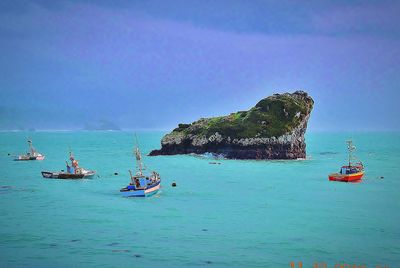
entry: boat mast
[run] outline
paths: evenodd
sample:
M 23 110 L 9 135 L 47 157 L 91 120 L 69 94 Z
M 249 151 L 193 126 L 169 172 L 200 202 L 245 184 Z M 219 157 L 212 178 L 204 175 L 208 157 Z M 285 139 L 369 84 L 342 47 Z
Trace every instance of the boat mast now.
M 32 145 L 32 140 L 30 139 L 28 139 L 29 148 L 32 155 L 36 154 L 35 153 L 35 149 Z
M 353 155 L 352 154 L 356 148 L 353 144 L 352 141 L 353 140 L 350 140 L 346 141 L 346 142 L 348 146 L 349 156 L 349 167 L 351 167 L 351 160 L 353 159 Z
M 142 173 L 143 168 L 142 157 L 140 151 L 138 147 L 138 142 L 136 134 L 135 135 L 135 141 L 136 139 L 135 148 L 136 165 L 136 170 L 139 170 L 139 175 L 142 176 L 143 176 L 143 171 Z

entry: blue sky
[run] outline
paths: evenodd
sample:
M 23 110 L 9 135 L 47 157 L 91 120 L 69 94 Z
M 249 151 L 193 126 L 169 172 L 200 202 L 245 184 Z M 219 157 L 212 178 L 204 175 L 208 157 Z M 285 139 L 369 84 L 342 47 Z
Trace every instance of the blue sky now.
M 250 108 L 260 99 L 272 94 L 303 89 L 315 99 L 315 107 L 309 123 L 310 130 L 400 130 L 400 108 L 398 104 L 400 97 L 400 2 L 391 1 L 165 1 L 11 1 L 0 1 L 0 129 L 32 128 L 41 129 L 80 129 L 86 124 L 96 124 L 100 122 L 114 122 L 124 129 L 172 129 L 179 123 L 193 121 L 201 117 L 216 116 Z

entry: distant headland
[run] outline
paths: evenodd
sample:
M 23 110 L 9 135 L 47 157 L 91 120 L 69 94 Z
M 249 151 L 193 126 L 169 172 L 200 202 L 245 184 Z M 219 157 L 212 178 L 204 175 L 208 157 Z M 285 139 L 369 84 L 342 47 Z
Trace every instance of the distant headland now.
M 90 131 L 120 131 L 121 129 L 117 124 L 107 120 L 103 119 L 98 122 L 94 123 L 85 123 L 83 130 Z
M 170 133 L 164 136 L 161 141 L 162 149 L 150 151 L 150 156 L 163 155 L 188 154 L 192 153 L 201 154 L 208 152 L 222 155 L 226 158 L 233 159 L 297 159 L 306 157 L 306 146 L 304 137 L 309 119 L 314 103 L 313 99 L 304 91 L 297 91 L 293 93 L 275 94 L 261 100 L 248 111 L 241 111 L 225 116 L 209 118 L 203 118 L 190 124 L 180 124 Z

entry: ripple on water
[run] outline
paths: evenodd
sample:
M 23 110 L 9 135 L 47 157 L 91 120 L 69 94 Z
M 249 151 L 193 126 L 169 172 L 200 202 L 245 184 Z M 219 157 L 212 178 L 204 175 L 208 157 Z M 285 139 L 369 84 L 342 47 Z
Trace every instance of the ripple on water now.
M 121 244 L 117 242 L 113 242 L 106 245 L 107 246 L 115 246 Z
M 335 155 L 339 153 L 337 152 L 328 151 L 324 152 L 320 152 L 320 155 Z
M 127 249 L 115 249 L 117 250 L 112 250 L 112 252 L 118 253 L 116 252 L 123 253 L 128 253 L 131 251 Z

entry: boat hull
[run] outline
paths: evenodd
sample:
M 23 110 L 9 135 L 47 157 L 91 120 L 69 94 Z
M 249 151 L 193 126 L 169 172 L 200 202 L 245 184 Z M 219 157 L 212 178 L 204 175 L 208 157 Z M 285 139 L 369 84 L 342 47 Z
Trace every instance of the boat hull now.
M 72 179 L 72 180 L 76 179 L 80 179 L 89 178 L 96 174 L 94 173 L 96 172 L 92 171 L 86 174 L 79 174 L 60 172 L 54 172 L 42 171 L 41 173 L 44 178 L 53 179 Z
M 37 156 L 33 157 L 23 156 L 18 156 L 18 157 L 13 160 L 16 161 L 29 161 L 38 160 L 40 161 L 45 159 L 45 156 Z
M 329 180 L 332 181 L 350 182 L 356 182 L 361 180 L 364 174 L 364 172 L 356 172 L 358 173 L 348 174 L 341 174 L 337 173 L 331 174 L 329 176 Z
M 155 194 L 159 191 L 160 187 L 160 182 L 157 183 L 157 184 L 146 189 L 141 189 L 129 190 L 125 191 L 121 190 L 121 192 L 122 196 L 127 197 L 146 197 L 151 196 Z

